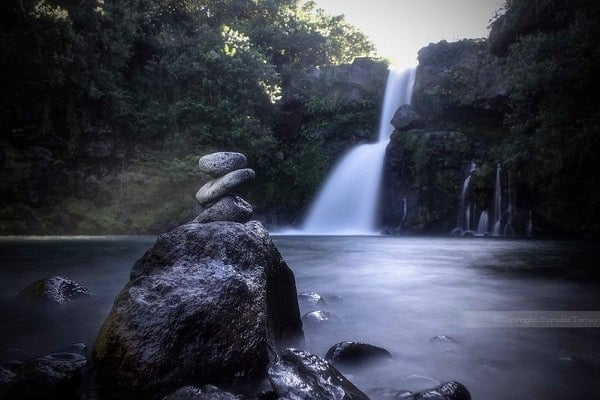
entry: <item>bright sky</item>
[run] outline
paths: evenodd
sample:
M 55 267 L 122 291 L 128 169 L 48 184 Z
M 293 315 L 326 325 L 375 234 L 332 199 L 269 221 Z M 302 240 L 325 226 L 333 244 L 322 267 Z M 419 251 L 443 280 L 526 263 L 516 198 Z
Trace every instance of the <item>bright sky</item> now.
M 465 38 L 474 38 L 487 37 L 488 33 L 487 27 L 491 18 L 504 2 L 503 0 L 314 0 L 318 7 L 333 15 L 344 14 L 347 21 L 358 28 L 370 38 L 377 48 L 380 55 L 389 58 L 399 65 L 406 66 L 416 63 L 417 51 L 421 48 L 441 40 L 454 41 Z

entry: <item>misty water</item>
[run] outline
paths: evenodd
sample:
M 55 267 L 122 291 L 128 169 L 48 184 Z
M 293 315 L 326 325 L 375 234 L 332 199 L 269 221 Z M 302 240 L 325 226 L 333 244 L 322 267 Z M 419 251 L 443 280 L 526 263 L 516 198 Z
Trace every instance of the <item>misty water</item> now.
M 600 274 L 595 266 L 600 252 L 595 244 L 583 242 L 464 238 L 332 237 L 298 237 L 274 236 L 274 241 L 295 274 L 298 292 L 312 291 L 320 293 L 328 302 L 327 309 L 341 318 L 327 329 L 306 331 L 307 349 L 322 356 L 332 344 L 345 340 L 357 340 L 384 347 L 392 353 L 394 359 L 362 370 L 348 372 L 347 376 L 363 390 L 372 394 L 376 388 L 413 388 L 427 383 L 423 378 L 405 378 L 411 375 L 426 376 L 440 381 L 457 380 L 465 384 L 475 399 L 540 399 L 597 398 L 600 391 L 600 330 L 596 328 L 476 328 L 464 322 L 465 311 L 594 311 L 600 303 Z M 116 295 L 126 282 L 132 265 L 155 240 L 151 237 L 52 239 L 0 239 L 0 339 L 0 352 L 17 347 L 31 354 L 54 351 L 73 342 L 84 341 L 91 344 Z M 37 314 L 26 314 L 14 304 L 15 294 L 34 280 L 53 275 L 65 276 L 87 287 L 98 296 L 95 301 Z M 430 341 L 437 335 L 448 335 L 456 342 Z M 301 308 L 302 314 L 312 309 Z

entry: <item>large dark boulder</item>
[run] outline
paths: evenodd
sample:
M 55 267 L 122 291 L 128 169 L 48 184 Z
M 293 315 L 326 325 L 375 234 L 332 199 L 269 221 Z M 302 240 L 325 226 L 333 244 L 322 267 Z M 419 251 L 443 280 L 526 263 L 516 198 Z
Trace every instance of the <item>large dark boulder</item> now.
M 106 393 L 121 398 L 148 397 L 166 394 L 186 384 L 201 386 L 205 384 L 236 385 L 264 377 L 274 349 L 300 344 L 303 337 L 297 301 L 294 277 L 261 224 L 252 220 L 245 224 L 229 222 L 188 223 L 160 236 L 153 247 L 134 265 L 129 282 L 116 298 L 114 305 L 98 336 L 93 353 L 99 383 Z
M 293 400 L 307 399 L 316 400 L 368 400 L 367 396 L 349 381 L 334 367 L 326 361 L 317 356 L 301 350 L 293 349 L 287 349 L 281 353 L 277 361 L 269 369 L 269 379 L 277 395 L 282 398 Z

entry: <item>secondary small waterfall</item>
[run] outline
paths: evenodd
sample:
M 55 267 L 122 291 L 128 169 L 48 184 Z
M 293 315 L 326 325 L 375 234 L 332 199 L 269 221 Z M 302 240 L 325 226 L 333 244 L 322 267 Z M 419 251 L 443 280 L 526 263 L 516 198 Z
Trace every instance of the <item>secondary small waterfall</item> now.
M 496 179 L 494 197 L 494 224 L 492 234 L 496 236 L 501 234 L 502 213 L 501 206 L 501 184 L 500 180 L 501 176 L 501 168 L 499 163 L 496 170 Z
M 487 211 L 483 211 L 480 216 L 477 229 L 476 234 L 481 236 L 486 235 L 489 233 L 489 220 L 488 213 Z
M 469 168 L 468 173 L 463 183 L 460 200 L 459 207 L 459 212 L 457 224 L 457 228 L 461 228 L 465 231 L 469 231 L 471 229 L 471 225 L 470 221 L 471 213 L 470 205 L 466 204 L 470 182 L 471 180 L 472 174 L 476 169 L 476 164 L 473 162 L 471 162 Z
M 386 148 L 394 128 L 390 122 L 399 106 L 410 103 L 415 77 L 415 67 L 402 72 L 390 70 L 388 74 L 381 116 L 377 142 L 355 146 L 347 153 L 343 157 L 335 167 L 320 190 L 315 200 L 311 206 L 301 229 L 301 233 L 308 234 L 339 235 L 364 235 L 377 234 L 377 209 Z

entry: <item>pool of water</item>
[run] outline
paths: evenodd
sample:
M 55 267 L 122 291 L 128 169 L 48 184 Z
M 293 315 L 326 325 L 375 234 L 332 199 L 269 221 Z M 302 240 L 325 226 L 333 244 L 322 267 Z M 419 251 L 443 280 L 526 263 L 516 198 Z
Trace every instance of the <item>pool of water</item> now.
M 384 347 L 392 353 L 395 360 L 350 373 L 349 378 L 368 394 L 376 388 L 399 388 L 409 374 L 426 376 L 440 381 L 458 380 L 467 386 L 475 399 L 539 399 L 594 398 L 600 397 L 600 329 L 592 327 L 580 328 L 475 327 L 464 318 L 474 311 L 532 312 L 549 311 L 594 311 L 600 309 L 600 268 L 596 267 L 600 252 L 597 245 L 585 242 L 457 238 L 340 237 L 276 236 L 272 239 L 295 274 L 298 292 L 314 291 L 329 299 L 326 309 L 338 315 L 340 319 L 328 329 L 306 331 L 307 349 L 322 356 L 332 344 L 346 340 L 357 340 Z M 132 265 L 155 240 L 151 237 L 107 237 L 103 238 L 17 239 L 0 239 L 0 351 L 17 346 L 31 353 L 52 351 L 70 343 L 83 340 L 91 344 L 116 295 L 126 282 Z M 85 309 L 67 307 L 48 320 L 32 324 L 29 317 L 15 315 L 12 301 L 17 292 L 36 279 L 55 275 L 66 276 L 89 288 L 99 297 Z M 438 343 L 430 339 L 445 334 L 455 341 Z M 302 313 L 313 310 L 302 306 Z

